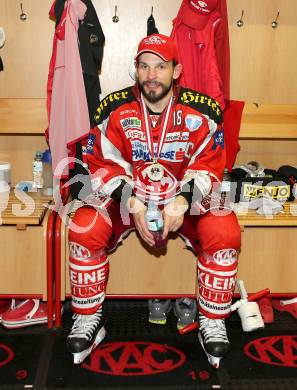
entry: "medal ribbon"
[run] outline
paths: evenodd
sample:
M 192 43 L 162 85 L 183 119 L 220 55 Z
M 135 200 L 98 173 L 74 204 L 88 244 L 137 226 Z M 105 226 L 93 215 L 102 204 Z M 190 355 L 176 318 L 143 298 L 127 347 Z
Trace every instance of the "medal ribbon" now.
M 164 143 L 165 137 L 168 131 L 167 127 L 172 106 L 173 98 L 172 95 L 167 106 L 165 116 L 163 114 L 162 123 L 162 129 L 161 134 L 159 134 L 157 145 L 157 150 L 154 154 L 154 149 L 152 129 L 151 121 L 149 118 L 149 114 L 142 95 L 141 93 L 141 97 L 142 109 L 144 118 L 145 126 L 145 130 L 147 142 L 149 153 L 154 163 L 156 163 L 158 159 Z

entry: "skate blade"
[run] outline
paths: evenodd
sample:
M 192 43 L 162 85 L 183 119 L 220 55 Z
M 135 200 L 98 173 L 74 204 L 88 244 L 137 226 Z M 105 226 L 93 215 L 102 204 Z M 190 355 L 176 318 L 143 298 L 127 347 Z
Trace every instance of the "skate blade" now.
M 204 346 L 204 345 L 201 334 L 199 332 L 198 334 L 198 338 L 201 345 L 207 357 L 208 361 L 213 368 L 218 369 L 220 364 L 220 359 L 221 361 L 222 357 L 216 357 L 209 354 L 206 350 Z
M 165 325 L 167 321 L 166 317 L 165 319 L 158 320 L 156 319 L 149 319 L 148 321 L 153 324 L 161 325 Z
M 93 344 L 87 349 L 78 353 L 73 353 L 73 360 L 75 365 L 83 363 L 83 362 L 92 352 L 105 337 L 106 333 L 106 331 L 104 327 L 102 327 L 99 331 Z

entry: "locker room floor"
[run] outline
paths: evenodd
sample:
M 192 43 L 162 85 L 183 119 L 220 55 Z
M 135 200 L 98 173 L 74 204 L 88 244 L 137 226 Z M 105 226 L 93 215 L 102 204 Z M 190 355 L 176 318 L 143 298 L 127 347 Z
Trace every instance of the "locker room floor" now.
M 152 390 L 173 390 L 220 389 L 237 390 L 278 389 L 297 390 L 297 321 L 287 313 L 274 311 L 276 320 L 271 324 L 267 324 L 263 330 L 250 333 L 243 333 L 238 315 L 234 313 L 227 324 L 230 341 L 232 345 L 231 351 L 221 362 L 220 368 L 216 370 L 209 365 L 197 337 L 197 330 L 181 336 L 176 329 L 176 319 L 172 312 L 168 315 L 167 324 L 163 326 L 148 324 L 147 302 L 140 300 L 107 300 L 105 307 L 107 336 L 102 343 L 82 365 L 73 366 L 72 357 L 66 349 L 65 338 L 71 326 L 71 312 L 67 301 L 62 319 L 63 327 L 49 331 L 45 324 L 16 330 L 0 329 L 0 389 L 75 389 L 135 390 L 139 389 Z

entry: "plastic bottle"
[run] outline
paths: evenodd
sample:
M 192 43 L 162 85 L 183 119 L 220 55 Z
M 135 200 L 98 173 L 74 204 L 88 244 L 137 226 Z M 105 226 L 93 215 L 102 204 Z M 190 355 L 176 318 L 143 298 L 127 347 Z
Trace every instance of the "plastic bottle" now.
M 52 164 L 52 160 L 50 151 L 48 149 L 43 152 L 42 158 L 43 168 L 43 194 L 46 195 L 52 195 L 53 191 L 53 183 Z
M 155 243 L 154 248 L 158 249 L 166 247 L 167 243 L 167 239 L 163 239 L 162 237 L 164 224 L 163 221 L 163 217 L 161 212 L 159 208 L 153 202 L 149 202 L 145 218 L 148 228 L 152 234 L 153 234 Z
M 33 161 L 33 187 L 37 189 L 39 189 L 43 188 L 43 171 L 42 156 L 42 152 L 38 151 L 37 151 L 35 155 L 35 157 Z
M 8 162 L 6 162 L 0 161 L 0 181 L 2 181 L 6 183 L 10 186 L 11 182 L 11 164 Z
M 228 169 L 224 169 L 224 173 L 223 178 L 221 185 L 221 192 L 228 194 L 230 193 L 231 189 L 231 175 L 229 173 Z
M 222 179 L 220 191 L 221 191 L 221 206 L 225 205 L 225 206 L 230 202 L 231 190 L 231 185 L 232 179 L 231 181 L 231 176 L 229 173 L 228 169 L 224 169 L 224 172 L 223 179 Z

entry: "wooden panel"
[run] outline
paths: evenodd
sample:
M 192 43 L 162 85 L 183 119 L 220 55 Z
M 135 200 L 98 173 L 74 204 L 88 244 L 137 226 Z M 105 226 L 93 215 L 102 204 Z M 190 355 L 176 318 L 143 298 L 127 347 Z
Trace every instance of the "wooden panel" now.
M 281 105 L 265 104 L 256 105 L 254 104 L 246 104 L 243 112 L 240 133 L 240 139 L 251 139 L 255 138 L 272 139 L 297 139 L 297 105 L 289 105 L 279 104 Z
M 169 240 L 166 254 L 158 257 L 148 251 L 141 243 L 137 235 L 133 232 L 124 240 L 123 245 L 120 245 L 115 252 L 110 255 L 110 275 L 107 290 L 107 294 L 112 295 L 150 295 L 177 294 L 192 295 L 196 294 L 197 271 L 196 258 L 190 250 L 186 249 L 183 241 L 178 236 Z M 70 293 L 68 270 L 68 245 L 66 245 L 66 254 L 62 252 L 62 264 L 65 264 L 65 258 L 66 256 L 66 294 Z M 65 285 L 65 280 L 62 279 L 62 298 L 63 296 L 63 285 Z
M 0 294 L 11 295 L 40 295 L 43 299 L 47 300 L 46 285 L 46 230 L 48 214 L 47 213 L 41 226 L 28 226 L 26 230 L 17 230 L 15 226 L 0 226 L 1 245 L 0 260 Z
M 24 134 L 44 134 L 45 131 L 48 125 L 47 121 L 46 104 L 46 99 L 4 99 L 4 98 L 0 100 L 0 134 L 4 133 L 15 134 L 21 133 Z
M 21 180 L 33 180 L 32 171 L 32 164 L 35 154 L 36 150 L 44 151 L 47 147 L 44 135 L 1 135 L 0 140 L 0 160 L 10 162 L 12 166 L 11 171 L 11 179 L 13 186 Z
M 228 7 L 231 57 L 231 97 L 251 102 L 266 103 L 297 103 L 297 79 L 295 75 L 295 65 L 297 61 L 296 38 L 297 2 L 293 0 L 227 0 Z M 18 1 L 0 0 L 0 12 L 7 37 L 6 45 L 0 50 L 5 69 L 0 75 L 0 97 L 21 97 L 44 98 L 46 93 L 46 83 L 54 30 L 54 23 L 48 19 L 48 12 L 53 0 L 28 0 L 23 4 L 29 18 L 25 23 L 19 20 L 20 9 Z M 153 7 L 157 27 L 161 33 L 169 34 L 172 28 L 172 20 L 177 13 L 182 0 L 153 0 L 149 1 L 131 0 L 128 8 L 126 0 L 119 0 L 115 3 L 109 0 L 93 1 L 106 38 L 103 63 L 101 75 L 102 95 L 133 83 L 128 74 L 128 69 L 135 46 L 146 33 L 146 23 Z M 276 16 L 278 9 L 280 12 L 278 29 L 271 29 L 271 22 Z M 244 27 L 238 28 L 235 23 L 240 17 L 242 9 L 244 9 Z M 112 23 L 116 3 L 118 8 L 119 23 Z
M 296 232 L 296 228 L 275 228 L 277 227 L 255 228 L 246 228 L 242 236 L 242 247 L 239 259 L 239 277 L 245 281 L 246 288 L 250 293 L 258 291 L 268 287 L 272 293 L 296 293 L 297 289 L 296 280 L 296 253 L 297 249 Z
M 273 169 L 278 169 L 280 166 L 285 165 L 297 166 L 297 140 L 270 140 L 240 140 L 240 151 L 237 156 L 235 164 L 236 165 L 244 164 L 252 160 L 260 162 L 265 167 Z
M 267 138 L 271 138 L 293 139 L 297 138 L 297 105 L 289 104 L 263 104 L 257 105 L 247 103 L 244 108 L 240 133 L 240 139 Z M 38 134 L 42 135 L 47 127 L 46 99 L 8 99 L 2 98 L 0 101 L 0 133 L 17 134 Z
M 4 65 L 4 71 L 0 73 L 0 97 L 7 97 L 14 98 L 23 97 L 44 98 L 46 93 L 46 86 L 50 57 L 51 55 L 54 23 L 49 20 L 48 13 L 53 0 L 26 0 L 23 4 L 23 8 L 29 17 L 26 21 L 22 21 L 18 18 L 21 12 L 20 7 L 20 2 L 15 0 L 0 0 L 0 6 L 1 24 L 4 28 L 6 33 L 6 44 L 1 50 L 1 55 Z
M 230 35 L 231 61 L 232 68 L 231 73 L 231 95 L 233 99 L 262 103 L 297 103 L 297 78 L 295 77 L 297 56 L 297 47 L 296 38 L 297 28 L 296 24 L 297 12 L 297 2 L 293 0 L 239 0 L 228 0 L 229 27 Z M 240 18 L 242 10 L 244 10 L 244 25 L 241 29 L 237 27 L 236 22 Z M 278 28 L 273 29 L 270 24 L 275 18 L 279 10 Z

